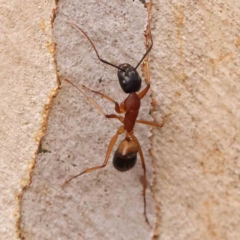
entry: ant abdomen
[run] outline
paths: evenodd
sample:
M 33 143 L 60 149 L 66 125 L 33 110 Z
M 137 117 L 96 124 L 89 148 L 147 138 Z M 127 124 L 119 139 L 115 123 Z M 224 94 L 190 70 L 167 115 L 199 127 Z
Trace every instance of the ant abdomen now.
M 123 172 L 127 171 L 134 167 L 136 163 L 137 159 L 137 153 L 133 152 L 128 154 L 129 155 L 121 155 L 116 149 L 116 151 L 113 158 L 113 165 L 116 170 Z
M 136 163 L 137 159 L 137 154 L 139 149 L 139 145 L 133 140 L 129 138 L 127 138 L 121 142 L 118 148 L 115 152 L 113 159 L 113 165 L 117 170 L 122 172 L 127 171 L 134 167 Z

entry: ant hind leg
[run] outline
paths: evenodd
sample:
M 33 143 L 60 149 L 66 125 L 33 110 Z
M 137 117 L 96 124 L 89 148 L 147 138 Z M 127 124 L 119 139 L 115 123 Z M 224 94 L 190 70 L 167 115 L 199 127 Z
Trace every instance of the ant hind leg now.
M 142 165 L 144 175 L 143 176 L 143 193 L 144 209 L 144 214 L 145 220 L 149 226 L 150 226 L 150 225 L 146 212 L 146 190 L 147 184 L 146 167 L 145 162 L 142 150 L 139 142 L 135 136 L 133 134 L 132 136 L 133 140 L 138 143 L 139 147 L 139 153 Z
M 63 187 L 65 187 L 69 182 L 75 178 L 76 178 L 86 173 L 103 168 L 107 165 L 109 158 L 109 157 L 114 146 L 117 140 L 118 136 L 122 134 L 125 130 L 123 126 L 121 126 L 118 130 L 117 132 L 112 138 L 109 144 L 105 158 L 105 159 L 102 165 L 89 168 L 78 174 L 70 178 L 66 181 L 65 182 L 62 186 Z

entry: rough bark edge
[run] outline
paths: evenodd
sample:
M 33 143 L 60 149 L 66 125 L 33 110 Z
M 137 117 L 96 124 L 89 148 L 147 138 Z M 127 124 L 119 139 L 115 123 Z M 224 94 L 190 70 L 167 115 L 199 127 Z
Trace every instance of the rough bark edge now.
M 57 73 L 56 52 L 56 45 L 53 38 L 53 33 L 52 35 L 51 41 L 47 46 L 48 50 L 52 56 L 53 58 L 53 63 L 55 68 L 56 74 L 57 86 L 55 89 L 51 89 L 49 94 L 48 97 L 48 103 L 44 105 L 42 113 L 42 123 L 40 128 L 35 135 L 35 141 L 39 142 L 38 143 L 38 146 L 34 154 L 34 158 L 30 160 L 28 164 L 28 168 L 29 176 L 27 180 L 26 179 L 22 180 L 21 185 L 21 189 L 18 194 L 17 193 L 16 199 L 18 202 L 18 206 L 16 210 L 15 209 L 16 223 L 16 234 L 19 239 L 25 239 L 22 233 L 21 221 L 22 203 L 22 197 L 24 193 L 30 186 L 32 182 L 32 178 L 36 163 L 36 160 L 38 155 L 41 150 L 41 143 L 44 136 L 47 130 L 47 125 L 52 103 L 54 99 L 57 95 L 59 91 L 61 84 Z M 52 15 L 50 24 L 51 28 L 52 30 L 53 28 L 53 24 L 56 16 L 57 6 L 58 0 L 55 0 L 55 7 L 52 11 Z
M 158 239 L 159 235 L 159 224 L 158 219 L 160 219 L 160 204 L 157 199 L 155 192 L 156 178 L 156 174 L 157 168 L 155 162 L 156 159 L 151 149 L 153 145 L 153 127 L 151 130 L 151 136 L 149 137 L 150 143 L 151 148 L 150 148 L 149 152 L 152 159 L 153 174 L 153 178 L 151 183 L 150 185 L 152 196 L 155 202 L 155 224 L 153 228 L 152 229 L 152 240 Z M 146 5 L 148 13 L 148 22 L 145 35 L 146 39 L 146 47 L 148 47 L 149 39 L 151 37 L 151 30 L 152 10 L 152 0 L 150 0 Z M 150 82 L 151 82 L 149 64 L 149 56 L 147 56 L 143 64 L 146 70 L 145 71 Z M 152 91 L 151 98 L 151 103 L 153 111 L 157 106 L 158 104 L 157 102 L 155 98 L 154 100 L 154 94 Z M 153 119 L 152 112 L 149 114 L 151 115 Z
M 149 152 L 152 159 L 153 174 L 153 178 L 152 181 L 150 185 L 152 196 L 155 202 L 155 224 L 152 229 L 153 230 L 152 235 L 152 240 L 156 239 L 159 237 L 159 233 L 158 228 L 159 230 L 159 224 L 158 220 L 160 217 L 160 205 L 154 192 L 154 187 L 156 184 L 156 170 L 155 157 L 150 148 Z M 148 19 L 147 26 L 145 31 L 145 35 L 146 41 L 145 40 L 146 50 L 148 47 L 150 38 L 152 37 L 151 34 L 151 30 L 152 10 L 152 0 L 149 1 L 149 2 L 144 5 L 146 6 L 148 13 Z M 142 65 L 142 71 L 145 75 L 145 80 L 147 84 L 151 82 L 149 65 L 149 54 L 145 59 Z M 153 109 L 156 108 L 157 104 L 156 100 L 154 98 L 153 94 L 151 94 L 151 104 Z M 151 136 L 149 137 L 151 148 L 153 144 L 153 128 L 151 131 Z M 147 79 L 149 79 L 150 81 L 148 82 Z

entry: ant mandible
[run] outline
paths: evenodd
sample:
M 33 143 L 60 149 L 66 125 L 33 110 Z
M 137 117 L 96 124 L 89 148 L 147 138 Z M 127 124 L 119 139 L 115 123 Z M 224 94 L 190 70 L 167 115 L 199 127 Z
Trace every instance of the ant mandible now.
M 117 140 L 118 136 L 126 132 L 125 139 L 121 142 L 114 155 L 113 160 L 113 166 L 119 171 L 123 172 L 129 170 L 135 166 L 137 159 L 137 153 L 139 152 L 140 157 L 144 174 L 143 179 L 143 189 L 144 211 L 145 220 L 149 224 L 146 212 L 146 186 L 147 182 L 146 175 L 146 168 L 143 153 L 140 144 L 133 131 L 135 123 L 139 123 L 157 127 L 162 127 L 165 121 L 165 117 L 162 118 L 162 125 L 155 122 L 150 122 L 145 120 L 137 119 L 141 103 L 141 99 L 146 95 L 150 87 L 150 83 L 141 91 L 137 93 L 140 89 L 142 80 L 139 75 L 136 69 L 141 64 L 152 48 L 153 44 L 152 37 L 151 38 L 151 44 L 137 65 L 134 67 L 127 63 L 121 64 L 117 66 L 101 58 L 93 42 L 83 30 L 78 26 L 69 22 L 69 24 L 78 29 L 88 40 L 92 46 L 99 60 L 104 63 L 114 67 L 118 69 L 118 80 L 123 91 L 129 95 L 122 103 L 118 104 L 118 102 L 106 95 L 97 91 L 92 90 L 81 84 L 82 88 L 83 88 L 97 94 L 115 104 L 115 110 L 118 114 L 125 113 L 124 117 L 114 114 L 106 114 L 102 109 L 93 99 L 88 97 L 84 92 L 73 83 L 65 78 L 65 80 L 73 86 L 80 92 L 99 110 L 101 114 L 107 118 L 117 118 L 123 125 L 119 127 L 116 134 L 112 138 L 108 147 L 105 159 L 102 165 L 89 168 L 67 180 L 63 185 L 64 186 L 73 179 L 83 174 L 105 167 L 107 164 L 112 150 Z

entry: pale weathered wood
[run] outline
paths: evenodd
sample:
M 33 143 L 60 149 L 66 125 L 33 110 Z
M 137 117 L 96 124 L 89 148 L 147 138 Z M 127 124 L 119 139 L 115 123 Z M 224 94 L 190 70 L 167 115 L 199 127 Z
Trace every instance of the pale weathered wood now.
M 152 88 L 158 105 L 155 114 L 156 119 L 160 118 L 160 113 L 171 113 L 169 120 L 160 131 L 154 129 L 153 146 L 152 151 L 156 168 L 156 177 L 155 192 L 158 200 L 161 204 L 158 220 L 158 226 L 159 239 L 164 240 L 172 239 L 183 240 L 233 240 L 240 239 L 240 179 L 240 161 L 239 157 L 240 141 L 239 131 L 240 127 L 240 53 L 240 1 L 155 1 L 153 12 L 153 27 L 154 49 L 152 54 L 151 71 Z
M 37 164 L 31 173 L 40 138 L 45 128 L 47 108 L 43 105 L 48 104 L 56 86 L 51 29 L 52 10 L 55 2 L 45 1 L 26 2 L 14 1 L 9 3 L 1 2 L 1 40 L 0 121 L 0 157 L 1 163 L 0 234 L 3 239 L 17 239 L 16 231 L 19 226 L 19 202 L 22 208 L 21 235 L 27 239 L 128 239 L 149 240 L 152 232 L 144 222 L 141 181 L 142 171 L 140 161 L 132 171 L 123 174 L 116 172 L 110 164 L 103 170 L 72 182 L 68 189 L 62 189 L 61 184 L 69 177 L 88 167 L 101 163 L 110 139 L 119 125 L 119 121 L 107 120 L 66 82 L 52 103 L 46 136 L 42 139 L 42 152 L 37 159 Z M 240 5 L 239 1 L 167 1 L 153 0 L 152 30 L 154 45 L 150 58 L 151 84 L 154 110 L 152 114 L 159 123 L 163 115 L 171 113 L 163 129 L 153 129 L 152 154 L 156 174 L 153 191 L 159 203 L 159 211 L 154 211 L 155 203 L 148 188 L 147 210 L 152 226 L 156 221 L 155 240 L 233 240 L 240 239 L 239 157 L 240 141 L 239 136 L 240 112 L 239 89 Z M 60 1 L 54 29 L 58 50 L 57 54 L 59 76 L 103 92 L 120 101 L 124 98 L 118 83 L 115 69 L 99 63 L 91 47 L 85 38 L 65 22 L 72 21 L 85 29 L 96 44 L 102 57 L 116 64 L 128 62 L 134 65 L 144 52 L 144 32 L 147 21 L 147 13 L 141 2 L 136 0 L 117 1 Z M 136 135 L 142 145 L 147 164 L 149 185 L 152 174 L 151 159 L 148 153 L 150 130 L 147 126 L 137 126 Z M 146 97 L 140 117 L 148 119 L 150 98 Z M 17 197 L 22 187 L 28 184 L 30 173 L 33 177 L 31 187 L 24 191 L 22 203 Z M 97 101 L 109 113 L 113 113 L 113 106 L 96 96 Z
M 40 138 L 43 134 L 47 111 L 45 105 L 49 103 L 52 94 L 56 86 L 56 74 L 53 57 L 54 47 L 51 31 L 51 23 L 52 11 L 55 5 L 54 1 L 0 1 L 0 23 L 1 27 L 0 42 L 0 60 L 1 64 L 0 79 L 0 179 L 0 239 L 12 240 L 18 239 L 19 229 L 21 196 L 22 190 L 29 182 L 31 168 L 34 164 L 35 154 L 38 148 Z

